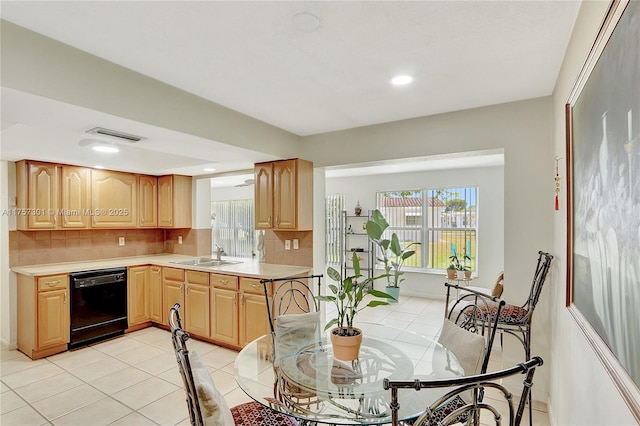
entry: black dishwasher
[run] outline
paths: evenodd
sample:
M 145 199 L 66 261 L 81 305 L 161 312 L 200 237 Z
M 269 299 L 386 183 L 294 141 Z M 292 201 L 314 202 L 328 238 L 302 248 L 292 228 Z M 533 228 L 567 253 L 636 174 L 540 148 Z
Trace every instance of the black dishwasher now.
M 70 318 L 71 324 L 69 349 L 89 344 L 118 335 L 122 335 L 128 326 L 127 311 L 127 269 L 123 267 L 70 273 L 71 301 Z

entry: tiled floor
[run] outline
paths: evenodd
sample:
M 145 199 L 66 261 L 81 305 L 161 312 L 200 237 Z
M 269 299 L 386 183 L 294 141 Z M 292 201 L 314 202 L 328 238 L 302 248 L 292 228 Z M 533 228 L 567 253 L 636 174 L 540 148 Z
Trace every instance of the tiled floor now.
M 2 350 L 0 376 L 0 424 L 5 425 L 144 425 L 189 425 L 184 392 L 174 356 L 169 332 L 156 328 L 148 328 L 108 341 L 34 361 L 15 350 Z M 383 322 L 387 325 L 410 330 L 435 338 L 439 332 L 444 308 L 443 302 L 427 299 L 402 297 L 399 304 L 366 309 L 359 314 L 358 321 Z M 237 352 L 207 343 L 191 340 L 188 347 L 198 351 L 209 368 L 217 387 L 231 406 L 250 400 L 237 385 L 233 376 L 233 363 Z M 534 409 L 534 425 L 549 425 L 547 412 Z M 498 353 L 489 369 L 501 368 Z

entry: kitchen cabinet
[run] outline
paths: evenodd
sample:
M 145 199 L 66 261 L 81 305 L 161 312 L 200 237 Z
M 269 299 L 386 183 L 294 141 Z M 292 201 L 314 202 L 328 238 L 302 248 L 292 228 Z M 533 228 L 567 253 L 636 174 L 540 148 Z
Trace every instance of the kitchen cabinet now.
M 87 229 L 90 227 L 91 191 L 91 169 L 82 167 L 69 166 L 63 165 L 61 169 L 60 207 L 61 225 L 62 228 L 79 229 Z
M 211 292 L 211 301 L 210 306 L 212 307 L 211 326 L 211 336 L 213 340 L 237 347 L 239 344 L 239 332 L 238 323 L 239 319 L 238 300 L 238 277 L 212 273 L 210 274 Z
M 167 228 L 191 228 L 192 206 L 192 178 L 188 176 L 174 175 L 158 176 L 158 227 Z
M 157 227 L 157 213 L 158 209 L 157 184 L 157 176 L 140 175 L 138 178 L 138 227 L 143 228 L 152 228 Z
M 66 350 L 70 335 L 70 315 L 68 275 L 64 274 L 34 277 L 17 274 L 17 346 L 19 350 L 34 360 Z
M 129 327 L 147 322 L 149 321 L 149 306 L 150 278 L 150 266 L 137 266 L 129 268 L 127 276 L 128 300 L 128 323 Z
M 162 268 L 158 266 L 151 266 L 150 269 L 149 294 L 149 319 L 154 322 L 161 323 L 163 322 L 163 303 L 162 280 Z
M 162 324 L 169 326 L 168 321 L 168 316 L 169 310 L 173 307 L 175 303 L 179 303 L 181 307 L 185 306 L 184 293 L 184 288 L 185 270 L 176 268 L 164 267 L 162 272 L 163 286 L 163 297 Z M 184 314 L 184 308 L 180 311 Z
M 104 170 L 93 170 L 92 174 L 92 184 L 91 188 L 92 196 L 92 217 L 91 226 L 94 228 L 133 228 L 137 227 L 137 180 L 136 175 L 126 173 Z
M 184 317 L 185 317 L 185 330 L 190 333 L 204 337 L 210 337 L 210 300 L 209 273 L 204 272 L 186 270 L 186 287 Z
M 313 164 L 309 161 L 298 159 L 290 159 L 264 163 L 256 163 L 254 169 L 254 196 L 256 229 L 291 230 L 311 230 L 313 225 Z
M 241 277 L 239 281 L 240 285 L 240 295 L 239 318 L 240 334 L 239 332 L 240 344 L 242 347 L 259 337 L 269 333 L 270 329 L 268 318 L 267 308 L 263 284 L 261 284 L 259 279 Z M 270 287 L 268 291 L 271 296 L 272 292 Z
M 28 161 L 23 160 L 16 163 L 16 176 L 17 208 L 15 212 L 17 229 L 24 230 L 55 229 L 58 225 L 57 215 L 59 206 L 59 176 L 60 170 L 57 164 Z

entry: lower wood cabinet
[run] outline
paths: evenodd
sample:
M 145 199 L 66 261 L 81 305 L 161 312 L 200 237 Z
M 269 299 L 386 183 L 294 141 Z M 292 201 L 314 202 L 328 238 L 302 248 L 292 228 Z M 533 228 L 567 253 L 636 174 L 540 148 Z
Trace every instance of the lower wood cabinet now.
M 244 346 L 257 338 L 269 333 L 270 331 L 266 301 L 263 287 L 259 279 L 240 277 L 240 304 L 239 319 L 240 331 L 239 335 L 240 341 L 240 346 Z
M 33 359 L 45 357 L 66 350 L 70 335 L 70 312 L 68 274 L 34 277 L 17 274 L 17 321 L 18 327 L 17 345 L 18 349 Z
M 180 312 L 183 318 L 185 313 L 184 284 L 185 270 L 176 268 L 172 268 L 164 267 L 162 273 L 162 284 L 163 299 L 162 324 L 169 326 L 168 319 L 169 310 L 173 307 L 175 303 L 179 303 L 181 307 Z
M 212 310 L 211 319 L 212 326 L 211 331 L 211 338 L 222 343 L 234 346 L 239 346 L 239 330 L 238 326 L 239 312 L 238 277 L 211 273 L 210 275 L 211 291 L 211 306 Z
M 154 322 L 162 323 L 164 316 L 169 314 L 163 312 L 163 307 L 162 268 L 158 266 L 150 266 L 149 305 L 149 319 Z
M 127 276 L 128 298 L 128 323 L 129 327 L 150 321 L 149 311 L 150 305 L 149 301 L 150 291 L 150 266 L 137 266 L 129 268 Z
M 186 331 L 193 334 L 205 337 L 210 337 L 210 300 L 209 273 L 196 271 L 186 271 L 186 280 L 185 285 L 186 291 L 185 295 L 184 320 L 184 326 Z

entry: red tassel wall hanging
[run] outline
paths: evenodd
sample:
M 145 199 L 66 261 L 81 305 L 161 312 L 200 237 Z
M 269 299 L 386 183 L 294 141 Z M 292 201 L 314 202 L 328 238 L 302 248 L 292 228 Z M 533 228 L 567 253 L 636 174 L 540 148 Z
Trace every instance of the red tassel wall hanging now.
M 555 210 L 558 211 L 560 210 L 560 186 L 559 167 L 559 163 L 560 157 L 556 156 L 555 159 L 555 175 L 554 179 L 555 183 L 555 190 L 554 188 L 555 196 Z

